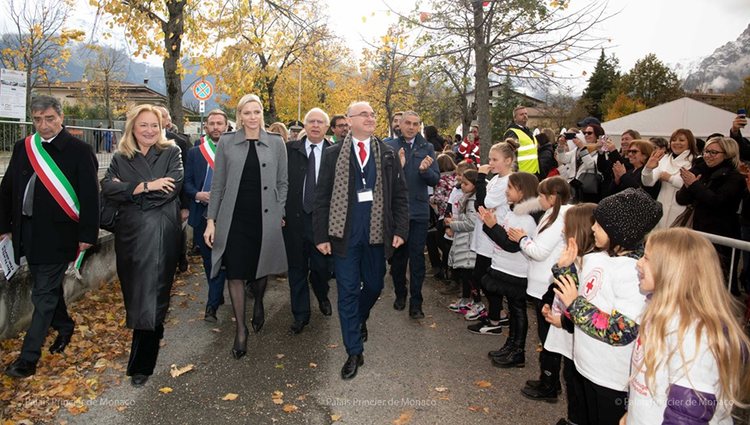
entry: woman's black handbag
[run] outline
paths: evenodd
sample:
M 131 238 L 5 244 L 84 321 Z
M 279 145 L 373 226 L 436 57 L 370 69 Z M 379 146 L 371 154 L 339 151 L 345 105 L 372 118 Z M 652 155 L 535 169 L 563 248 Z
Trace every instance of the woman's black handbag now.
M 603 180 L 603 176 L 597 172 L 584 172 L 579 175 L 576 179 L 580 182 L 580 189 L 583 194 L 587 194 L 594 195 L 600 193 Z
M 103 191 L 100 191 L 99 220 L 99 227 L 104 230 L 114 233 L 116 220 L 119 210 L 119 205 L 105 196 Z

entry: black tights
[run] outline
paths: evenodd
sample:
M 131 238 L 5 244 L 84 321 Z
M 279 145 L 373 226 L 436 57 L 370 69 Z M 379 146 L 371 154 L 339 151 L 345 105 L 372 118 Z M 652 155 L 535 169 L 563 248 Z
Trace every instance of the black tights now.
M 247 336 L 248 332 L 246 323 L 245 290 L 246 281 L 254 295 L 254 316 L 256 316 L 256 312 L 259 308 L 263 310 L 263 298 L 267 284 L 267 276 L 256 280 L 247 282 L 248 281 L 237 279 L 230 279 L 227 281 L 236 324 L 235 347 L 241 349 L 246 346 Z

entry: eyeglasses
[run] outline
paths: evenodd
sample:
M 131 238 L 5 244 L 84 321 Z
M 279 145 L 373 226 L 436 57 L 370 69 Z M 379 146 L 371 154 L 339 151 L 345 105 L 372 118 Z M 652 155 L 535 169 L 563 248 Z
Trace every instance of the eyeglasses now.
M 703 154 L 705 155 L 703 156 L 714 156 L 726 153 L 722 151 L 712 150 L 704 150 Z
M 636 149 L 631 149 L 627 151 L 627 154 L 633 154 L 633 155 L 641 153 L 640 152 L 640 151 Z
M 353 115 L 349 115 L 349 117 L 359 117 L 365 119 L 370 118 L 374 119 L 377 117 L 376 113 L 372 112 L 361 112 L 361 113 Z
M 345 128 L 349 126 L 348 123 L 343 123 L 335 125 L 335 128 Z
M 586 131 L 582 133 L 585 135 L 593 135 L 596 133 L 592 132 L 586 132 Z

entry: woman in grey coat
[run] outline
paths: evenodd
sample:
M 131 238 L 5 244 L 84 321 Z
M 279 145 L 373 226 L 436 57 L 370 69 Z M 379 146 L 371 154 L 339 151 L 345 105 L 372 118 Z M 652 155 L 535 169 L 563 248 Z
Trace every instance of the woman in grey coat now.
M 127 326 L 133 329 L 133 338 L 127 372 L 134 386 L 142 386 L 153 372 L 158 355 L 160 340 L 163 336 L 163 323 L 168 309 L 173 278 L 178 259 L 181 228 L 177 195 L 182 185 L 183 171 L 179 147 L 163 136 L 160 112 L 151 105 L 141 105 L 129 110 L 125 131 L 102 182 L 102 192 L 105 199 L 119 206 L 115 224 L 115 241 L 116 263 L 127 314 L 126 319 Z
M 236 333 L 232 354 L 237 360 L 246 354 L 248 332 L 245 320 L 245 302 L 244 287 L 247 282 L 253 292 L 255 301 L 252 322 L 254 331 L 259 332 L 264 323 L 263 296 L 266 288 L 268 275 L 282 273 L 288 269 L 282 232 L 284 210 L 287 192 L 287 168 L 286 147 L 280 136 L 266 132 L 263 128 L 263 106 L 256 95 L 244 95 L 237 106 L 238 132 L 227 133 L 221 137 L 215 156 L 215 170 L 211 187 L 211 199 L 208 205 L 206 230 L 204 236 L 207 245 L 212 247 L 212 274 L 216 275 L 221 267 L 225 268 L 230 295 L 236 320 Z

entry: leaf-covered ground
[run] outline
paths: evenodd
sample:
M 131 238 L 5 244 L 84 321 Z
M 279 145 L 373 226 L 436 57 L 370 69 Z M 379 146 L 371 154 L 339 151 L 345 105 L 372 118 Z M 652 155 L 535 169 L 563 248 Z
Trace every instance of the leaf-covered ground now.
M 62 408 L 75 415 L 86 412 L 108 386 L 117 385 L 124 379 L 132 331 L 125 327 L 125 312 L 122 295 L 118 281 L 102 284 L 99 289 L 86 293 L 82 299 L 68 305 L 68 310 L 76 325 L 71 342 L 62 354 L 50 354 L 48 348 L 57 335 L 51 328 L 42 350 L 42 357 L 38 363 L 36 374 L 26 379 L 15 379 L 2 374 L 6 367 L 16 359 L 20 353 L 25 333 L 21 333 L 17 338 L 0 341 L 2 352 L 0 356 L 0 417 L 4 424 L 49 423 Z M 186 283 L 178 276 L 173 286 L 173 297 L 183 294 L 180 289 Z M 196 260 L 192 259 L 194 272 L 202 271 Z M 113 406 L 119 410 L 125 410 L 127 405 Z M 173 302 L 180 303 L 179 299 L 173 298 Z

